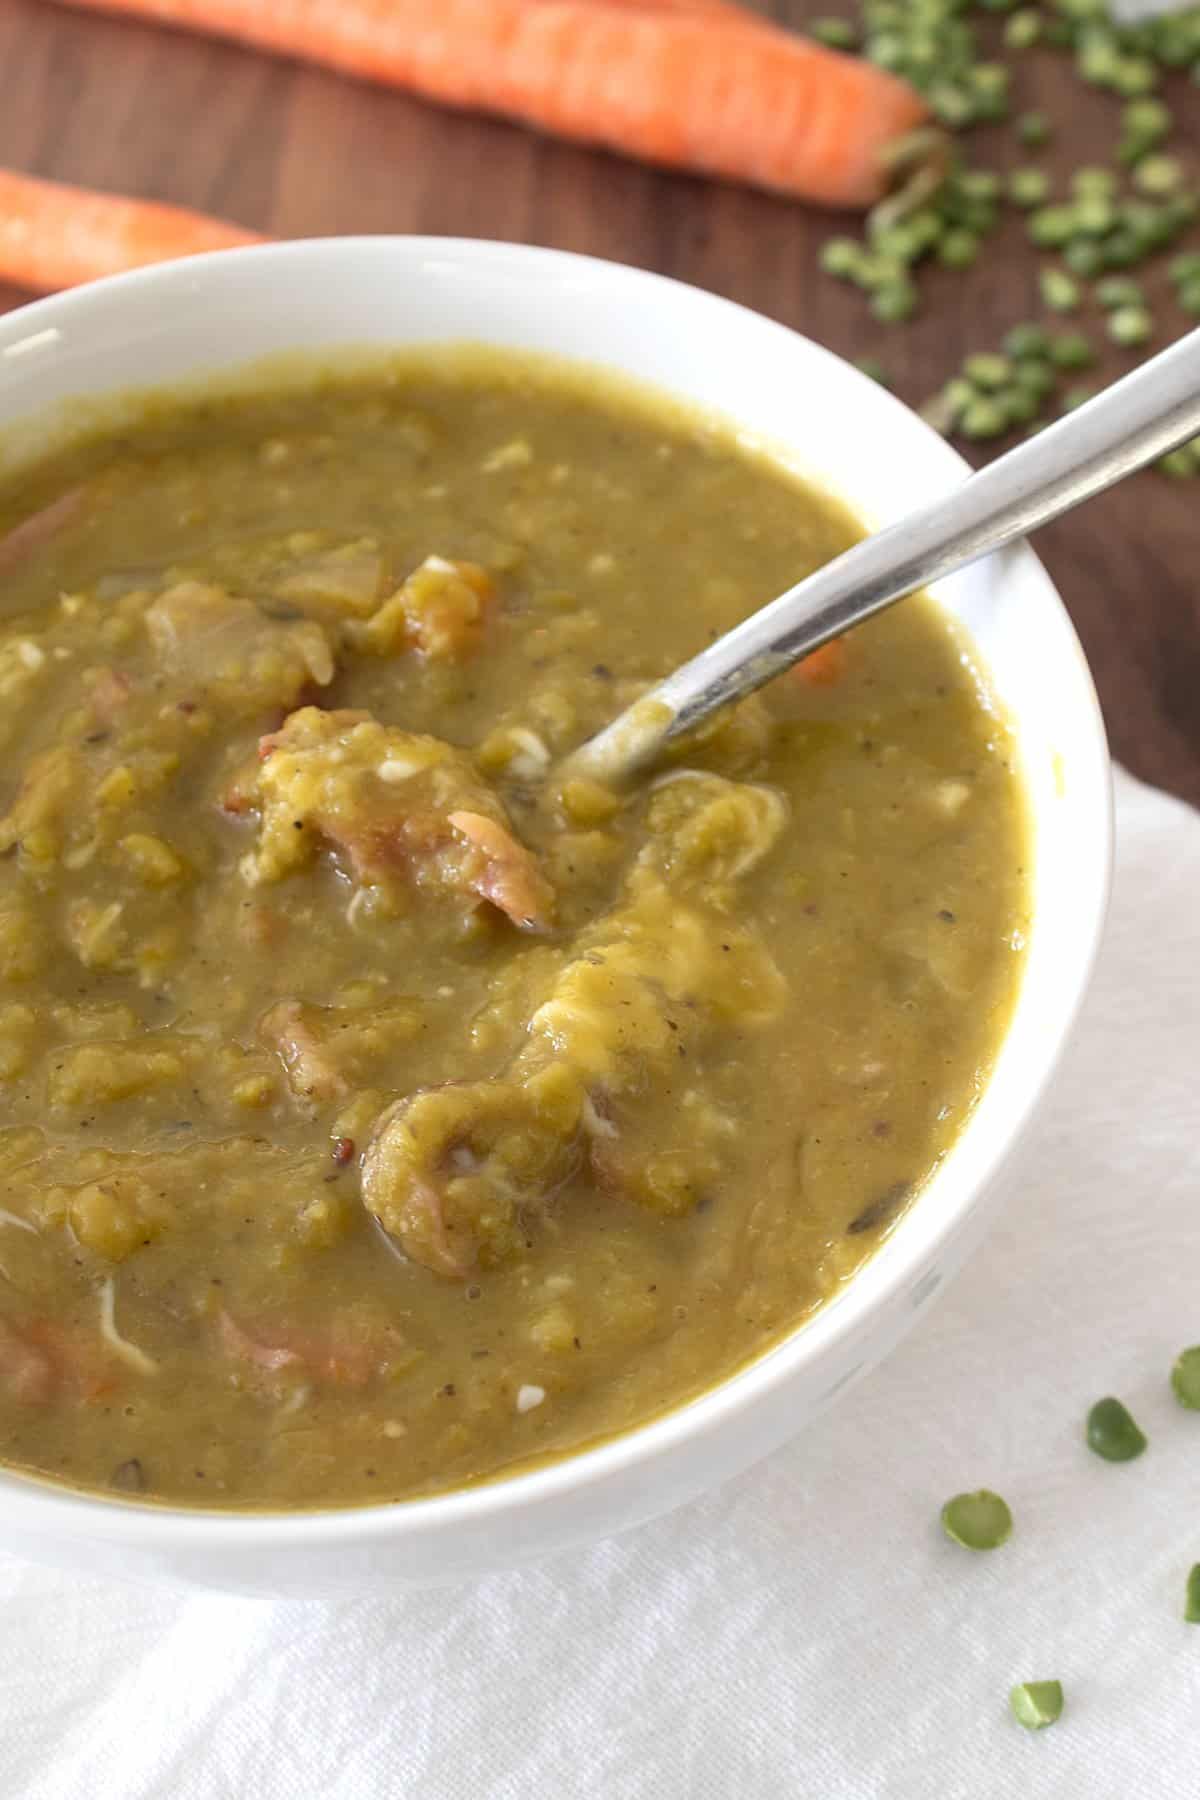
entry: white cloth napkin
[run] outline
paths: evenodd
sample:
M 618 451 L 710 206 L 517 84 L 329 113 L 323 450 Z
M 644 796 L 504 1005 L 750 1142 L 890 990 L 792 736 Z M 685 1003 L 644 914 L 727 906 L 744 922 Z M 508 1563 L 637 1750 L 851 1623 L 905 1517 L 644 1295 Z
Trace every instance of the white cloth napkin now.
M 1200 1338 L 1200 816 L 1122 775 L 1118 786 L 1119 858 L 1113 917 L 1095 988 L 1024 1177 L 965 1274 L 893 1357 L 802 1438 L 748 1475 L 675 1515 L 585 1553 L 463 1589 L 332 1605 L 249 1601 L 92 1582 L 0 1557 L 5 1676 L 0 1691 L 0 1793 L 8 1800 L 399 1800 L 1008 1800 L 1195 1800 L 1200 1791 L 1200 1627 L 1181 1622 L 1185 1575 L 1200 1558 L 1200 1417 L 1178 1407 L 1167 1384 L 1174 1353 Z M 937 1513 L 947 1495 L 986 1484 L 1006 1494 L 1016 1517 L 1012 1542 L 992 1555 L 972 1555 L 943 1539 Z M 1123 1467 L 1098 1461 L 1082 1444 L 1082 1420 L 1092 1400 L 1121 1394 L 1151 1438 L 1143 1459 Z M 1015 1725 L 1006 1704 L 1013 1681 L 1054 1677 L 1067 1691 L 1063 1720 L 1036 1736 Z

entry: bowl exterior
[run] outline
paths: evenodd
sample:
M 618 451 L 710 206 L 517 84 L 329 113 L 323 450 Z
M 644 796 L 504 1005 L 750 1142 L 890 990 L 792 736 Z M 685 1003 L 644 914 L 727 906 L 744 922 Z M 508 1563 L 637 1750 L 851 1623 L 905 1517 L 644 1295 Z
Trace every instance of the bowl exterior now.
M 332 1595 L 458 1581 L 586 1543 L 654 1517 L 735 1474 L 788 1439 L 893 1347 L 980 1237 L 1060 1056 L 1083 996 L 1102 930 L 1111 858 L 1111 795 L 1104 732 L 1086 663 L 1062 605 L 1032 552 L 1019 546 L 938 585 L 935 597 L 964 624 L 1014 726 L 1032 817 L 1034 918 L 1020 997 L 991 1081 L 962 1136 L 909 1215 L 839 1297 L 772 1351 L 695 1402 L 620 1438 L 552 1466 L 432 1500 L 314 1515 L 204 1515 L 77 1496 L 15 1475 L 0 1475 L 0 1518 L 8 1544 L 38 1558 L 137 1578 L 178 1580 L 253 1594 Z M 562 253 L 463 240 L 379 238 L 315 241 L 230 252 L 147 270 L 37 303 L 0 320 L 0 475 L 56 438 L 72 417 L 131 388 L 188 383 L 271 354 L 476 342 L 574 357 L 653 384 L 716 415 L 848 504 L 870 527 L 889 523 L 963 479 L 963 462 L 907 409 L 864 375 L 804 338 L 728 302 L 653 275 Z

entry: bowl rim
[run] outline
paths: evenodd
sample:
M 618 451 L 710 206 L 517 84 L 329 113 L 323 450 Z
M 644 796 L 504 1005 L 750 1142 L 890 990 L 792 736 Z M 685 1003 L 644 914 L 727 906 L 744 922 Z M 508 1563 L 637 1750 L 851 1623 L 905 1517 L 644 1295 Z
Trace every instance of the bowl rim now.
M 713 1437 L 732 1416 L 786 1385 L 798 1366 L 824 1355 L 897 1297 L 918 1266 L 958 1235 L 1023 1133 L 1061 1059 L 1087 990 L 1103 933 L 1112 871 L 1112 783 L 1106 735 L 1091 673 L 1065 606 L 1040 561 L 1024 543 L 1002 553 L 1008 581 L 1040 589 L 1040 601 L 1058 614 L 1080 683 L 1086 754 L 1083 774 L 1091 789 L 1093 870 L 1073 941 L 1074 962 L 1064 1003 L 1038 1065 L 1028 1075 L 1004 1140 L 938 1218 L 922 1219 L 920 1199 L 841 1291 L 768 1348 L 699 1394 L 618 1433 L 556 1458 L 433 1495 L 303 1511 L 265 1508 L 219 1511 L 109 1496 L 61 1486 L 37 1474 L 0 1467 L 0 1512 L 11 1525 L 144 1549 L 244 1550 L 330 1547 L 438 1535 L 540 1506 L 651 1464 L 679 1447 Z M 970 472 L 967 462 L 901 401 L 835 352 L 763 313 L 686 282 L 632 265 L 547 247 L 451 236 L 384 234 L 373 236 L 321 237 L 240 247 L 144 267 L 33 301 L 0 317 L 0 359 L 49 330 L 85 322 L 90 313 L 136 291 L 219 290 L 229 272 L 253 262 L 276 265 L 355 257 L 460 259 L 498 272 L 513 266 L 627 285 L 632 295 L 652 289 L 678 308 L 707 308 L 714 326 L 776 335 L 781 354 L 817 359 L 848 393 L 891 417 L 895 431 L 922 440 L 951 480 Z M 234 351 L 220 368 L 228 376 L 246 364 Z M 958 1137 L 942 1165 L 949 1168 L 964 1138 Z

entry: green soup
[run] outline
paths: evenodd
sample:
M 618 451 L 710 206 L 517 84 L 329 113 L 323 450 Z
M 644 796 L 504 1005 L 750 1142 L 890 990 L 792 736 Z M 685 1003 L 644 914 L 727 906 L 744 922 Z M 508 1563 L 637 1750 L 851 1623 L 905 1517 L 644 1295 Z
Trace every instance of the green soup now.
M 1027 914 L 1023 805 L 1008 733 L 962 640 L 929 601 L 908 601 L 723 718 L 627 795 L 562 773 L 563 757 L 669 669 L 855 538 L 843 510 L 705 424 L 570 371 L 482 354 L 354 367 L 279 389 L 149 406 L 135 426 L 93 436 L 0 490 L 0 1065 L 0 1454 L 10 1465 L 90 1488 L 209 1507 L 314 1507 L 428 1494 L 571 1451 L 683 1402 L 779 1339 L 851 1279 L 954 1141 L 985 1083 L 1015 995 Z

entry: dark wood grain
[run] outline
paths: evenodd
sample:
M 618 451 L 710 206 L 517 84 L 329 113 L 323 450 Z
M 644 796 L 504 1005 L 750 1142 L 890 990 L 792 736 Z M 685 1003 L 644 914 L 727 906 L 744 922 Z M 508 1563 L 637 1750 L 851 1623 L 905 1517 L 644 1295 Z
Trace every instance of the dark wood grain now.
M 278 235 L 395 231 L 473 235 L 554 245 L 650 267 L 712 289 L 795 326 L 847 356 L 880 355 L 905 398 L 917 403 L 936 388 L 967 349 L 994 347 L 1006 326 L 1036 313 L 1036 263 L 1016 224 L 968 277 L 935 277 L 927 311 L 903 331 L 874 324 L 858 295 L 818 274 L 818 248 L 840 222 L 772 197 L 647 169 L 606 155 L 544 140 L 503 122 L 440 112 L 415 100 L 241 50 L 115 19 L 80 16 L 40 0 L 5 0 L 0 10 L 0 165 L 189 204 Z M 1095 671 L 1115 752 L 1139 774 L 1200 803 L 1200 484 L 1174 484 L 1147 474 L 1044 532 L 1037 543 L 1070 607 Z M 1059 123 L 1050 163 L 1064 168 L 1110 154 L 1116 111 L 1108 98 L 1084 92 L 1062 63 L 1049 54 L 1027 62 L 1019 104 L 1040 107 Z M 826 4 L 779 0 L 770 10 L 793 23 Z M 1200 154 L 1200 108 L 1193 88 L 1180 110 Z M 1133 360 L 1113 350 L 1104 373 L 1114 375 Z M 1163 301 L 1159 316 L 1172 332 L 1185 324 Z M 26 297 L 0 287 L 0 309 Z M 1007 161 L 1003 133 L 995 133 L 995 159 Z

